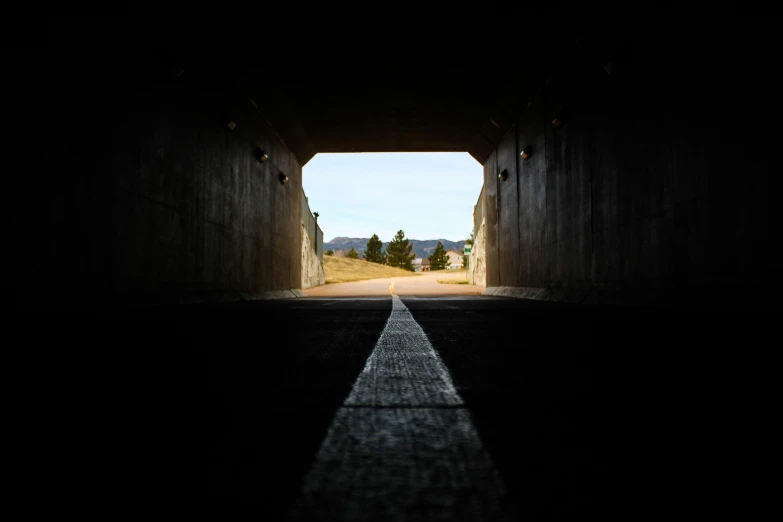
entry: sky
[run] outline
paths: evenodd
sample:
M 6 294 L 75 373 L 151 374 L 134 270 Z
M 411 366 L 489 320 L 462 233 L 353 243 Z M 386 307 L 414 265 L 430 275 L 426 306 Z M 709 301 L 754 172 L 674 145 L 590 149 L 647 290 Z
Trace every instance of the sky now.
M 303 167 L 303 186 L 311 211 L 319 213 L 318 223 L 323 232 L 325 243 L 336 237 L 369 238 L 375 233 L 384 242 L 391 240 L 399 230 L 403 230 L 406 238 L 419 240 L 440 239 L 459 241 L 468 238 L 473 228 L 473 210 L 483 185 L 483 167 L 467 153 L 447 152 L 419 153 L 318 153 Z

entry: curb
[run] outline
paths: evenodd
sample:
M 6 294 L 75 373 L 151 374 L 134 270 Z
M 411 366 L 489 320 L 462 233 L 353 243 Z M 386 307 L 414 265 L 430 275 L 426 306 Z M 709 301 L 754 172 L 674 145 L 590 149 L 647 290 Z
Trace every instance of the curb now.
M 600 289 L 553 289 L 529 287 L 497 286 L 486 288 L 481 295 L 568 303 L 592 305 L 639 306 L 677 306 L 683 304 L 681 293 L 656 290 L 640 290 L 618 289 L 614 290 Z

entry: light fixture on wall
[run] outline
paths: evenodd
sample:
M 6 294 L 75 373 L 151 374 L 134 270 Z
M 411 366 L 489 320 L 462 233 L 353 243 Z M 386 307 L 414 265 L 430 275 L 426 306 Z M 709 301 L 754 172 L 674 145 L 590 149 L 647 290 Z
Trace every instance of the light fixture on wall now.
M 256 147 L 255 152 L 255 156 L 258 161 L 262 163 L 266 161 L 268 159 L 268 155 L 266 154 L 264 150 L 259 147 Z
M 508 177 L 508 173 L 507 169 L 504 169 L 498 174 L 498 178 L 502 181 L 506 181 L 506 180 Z
M 552 122 L 553 126 L 557 128 L 568 122 L 568 115 L 566 109 L 561 109 L 556 115 Z
M 228 129 L 233 131 L 236 127 L 236 123 L 233 121 L 229 121 L 225 124 Z
M 532 154 L 532 147 L 528 145 L 529 146 L 524 147 L 520 155 L 523 159 L 528 159 Z
M 279 173 L 278 177 L 281 184 L 285 184 L 288 182 L 288 178 L 284 173 L 280 172 Z

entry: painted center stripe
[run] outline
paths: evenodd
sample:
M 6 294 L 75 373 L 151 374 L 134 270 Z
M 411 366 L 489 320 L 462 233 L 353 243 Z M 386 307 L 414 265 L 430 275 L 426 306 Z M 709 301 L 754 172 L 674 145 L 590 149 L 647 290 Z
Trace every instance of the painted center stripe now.
M 504 521 L 502 506 L 504 488 L 492 461 L 482 445 L 469 414 L 454 387 L 449 373 L 424 332 L 397 295 L 392 295 L 393 309 L 384 329 L 343 407 L 339 409 L 304 481 L 301 495 L 291 514 L 293 519 L 309 520 L 350 521 L 392 520 L 396 521 L 443 520 Z
M 453 406 L 464 405 L 455 388 L 447 369 L 433 348 L 424 332 L 398 296 L 394 295 L 392 312 L 363 370 L 357 379 L 349 396 L 343 404 L 347 406 L 418 406 Z

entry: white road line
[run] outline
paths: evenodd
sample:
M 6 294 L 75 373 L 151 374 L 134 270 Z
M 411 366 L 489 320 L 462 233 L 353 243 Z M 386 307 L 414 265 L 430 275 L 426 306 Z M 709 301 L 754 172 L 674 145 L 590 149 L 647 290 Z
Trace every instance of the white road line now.
M 463 405 L 463 401 L 455 390 L 449 372 L 432 346 L 424 332 L 398 296 L 393 296 L 393 306 L 391 314 L 375 346 L 344 405 L 349 406 L 430 406 L 434 407 Z
M 448 371 L 421 328 L 398 296 L 392 295 L 393 309 L 384 329 L 343 407 L 339 409 L 304 481 L 301 495 L 291 514 L 293 519 L 328 521 L 427 521 L 440 520 L 495 521 L 504 520 L 501 504 L 504 496 L 504 488 L 490 457 L 484 449 L 469 414 L 455 389 Z

